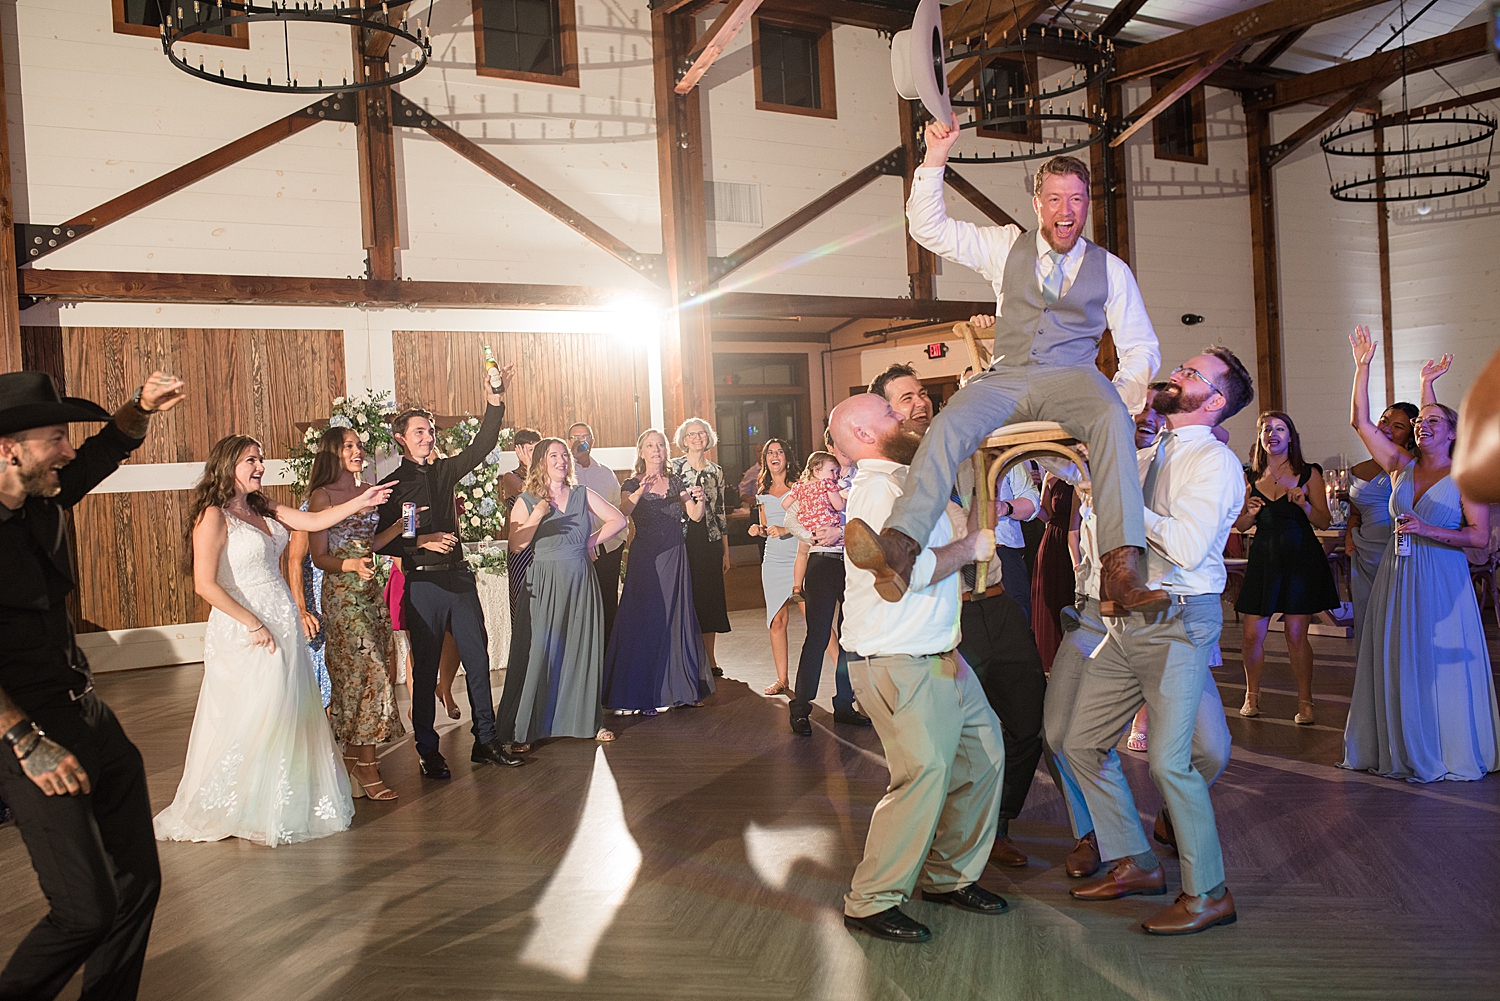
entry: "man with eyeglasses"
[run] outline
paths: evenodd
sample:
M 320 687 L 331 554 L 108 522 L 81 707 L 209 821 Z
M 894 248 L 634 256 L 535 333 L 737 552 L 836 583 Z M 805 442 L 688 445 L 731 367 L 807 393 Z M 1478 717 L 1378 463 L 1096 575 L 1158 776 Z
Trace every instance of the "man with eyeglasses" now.
M 568 432 L 568 443 L 574 459 L 575 477 L 578 484 L 593 490 L 617 508 L 621 499 L 620 483 L 614 471 L 593 458 L 594 434 L 589 424 L 580 422 L 572 425 Z M 594 569 L 599 585 L 604 614 L 604 645 L 607 647 L 617 611 L 622 560 L 627 533 L 623 532 L 599 546 L 594 563 Z M 592 530 L 597 531 L 602 525 L 596 518 Z
M 1063 757 L 1055 773 L 1080 841 L 1066 863 L 1069 876 L 1082 877 L 1097 869 L 1101 858 L 1115 861 L 1108 873 L 1071 889 L 1072 897 L 1087 901 L 1166 893 L 1165 874 L 1144 833 L 1115 748 L 1122 731 L 1144 701 L 1150 712 L 1149 771 L 1165 802 L 1155 839 L 1178 849 L 1184 888 L 1172 906 L 1141 922 L 1149 934 L 1186 935 L 1235 921 L 1234 901 L 1224 884 L 1224 867 L 1208 789 L 1229 759 L 1229 735 L 1208 660 L 1221 632 L 1225 542 L 1244 502 L 1243 471 L 1238 458 L 1212 431 L 1254 399 L 1250 375 L 1231 351 L 1214 346 L 1174 370 L 1168 386 L 1157 393 L 1152 408 L 1167 420 L 1154 445 L 1137 452 L 1149 547 L 1147 580 L 1170 593 L 1169 610 L 1146 615 L 1129 630 L 1107 630 L 1094 595 L 1064 613 L 1064 639 L 1054 663 L 1044 707 L 1047 745 Z
M 972 268 L 991 281 L 998 299 L 992 365 L 969 381 L 937 415 L 914 460 L 903 495 L 881 533 L 855 518 L 846 525 L 846 548 L 852 563 L 875 574 L 877 589 L 886 601 L 899 601 L 927 534 L 944 512 L 957 469 L 996 427 L 1019 421 L 1054 421 L 1088 446 L 1099 519 L 1105 612 L 1111 616 L 1164 611 L 1170 601 L 1165 591 L 1146 587 L 1139 568 L 1146 544 L 1139 483 L 1130 464 L 1134 434 L 1130 413 L 1143 406 L 1146 387 L 1160 362 L 1159 345 L 1133 276 L 1124 262 L 1081 236 L 1089 212 L 1089 167 L 1075 157 L 1057 156 L 1041 164 L 1032 183 L 1038 230 L 1024 234 L 1018 226 L 980 226 L 947 218 L 943 190 L 944 164 L 959 135 L 956 117 L 952 123 L 930 122 L 926 129 L 927 155 L 913 178 L 907 211 L 912 239 L 944 258 Z M 1094 366 L 1100 340 L 1108 328 L 1119 351 L 1119 368 L 1113 384 Z

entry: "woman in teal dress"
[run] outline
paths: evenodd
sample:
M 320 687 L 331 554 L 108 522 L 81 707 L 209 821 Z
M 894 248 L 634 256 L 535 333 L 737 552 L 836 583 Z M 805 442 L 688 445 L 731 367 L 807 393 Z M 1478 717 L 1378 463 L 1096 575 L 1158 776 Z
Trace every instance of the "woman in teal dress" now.
M 563 441 L 551 437 L 536 444 L 525 484 L 510 513 L 509 550 L 532 550 L 512 638 L 504 688 L 497 716 L 497 739 L 522 752 L 537 740 L 552 737 L 592 737 L 601 741 L 614 740 L 614 733 L 604 728 L 601 695 L 602 667 L 605 653 L 603 607 L 591 559 L 598 546 L 626 528 L 625 515 L 598 494 L 574 483 L 571 452 Z M 591 515 L 603 522 L 597 533 L 591 533 Z
M 1412 781 L 1476 780 L 1500 768 L 1500 718 L 1485 638 L 1463 548 L 1488 545 L 1488 507 L 1463 499 L 1449 474 L 1458 415 L 1438 403 L 1422 407 L 1416 426 L 1417 459 L 1386 439 L 1368 417 L 1369 362 L 1376 346 L 1366 327 L 1359 327 L 1351 338 L 1356 365 L 1351 421 L 1374 457 L 1392 477 L 1391 511 L 1395 526 L 1374 581 L 1359 646 L 1355 683 L 1344 739 L 1344 767 Z M 1398 555 L 1398 537 L 1409 539 L 1410 552 Z

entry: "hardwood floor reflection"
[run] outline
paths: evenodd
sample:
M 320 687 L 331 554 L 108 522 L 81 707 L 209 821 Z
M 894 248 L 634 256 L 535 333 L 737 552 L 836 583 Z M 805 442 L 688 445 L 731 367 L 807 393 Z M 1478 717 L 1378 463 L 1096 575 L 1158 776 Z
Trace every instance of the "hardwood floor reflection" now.
M 617 720 L 620 739 L 606 747 L 574 739 L 543 744 L 519 771 L 468 764 L 468 719 L 447 726 L 442 742 L 455 774 L 447 784 L 421 780 L 409 739 L 384 749 L 382 771 L 401 799 L 388 805 L 359 800 L 354 828 L 342 835 L 272 850 L 239 842 L 161 845 L 165 882 L 141 997 L 197 999 L 724 999 L 1202 999 L 1475 998 L 1489 994 L 1500 971 L 1500 779 L 1422 787 L 1336 770 L 1353 669 L 1352 642 L 1317 638 L 1318 727 L 1280 725 L 1296 710 L 1288 666 L 1272 637 L 1261 720 L 1235 716 L 1243 691 L 1231 616 L 1219 678 L 1236 751 L 1213 796 L 1240 923 L 1186 939 L 1148 940 L 1136 923 L 1163 903 L 1154 898 L 1085 905 L 1070 899 L 1060 862 L 1071 845 L 1059 797 L 1042 771 L 1013 835 L 1033 860 L 1026 870 L 988 870 L 983 883 L 1012 901 L 1011 913 L 989 918 L 917 902 L 909 910 L 937 933 L 930 946 L 896 946 L 846 934 L 839 919 L 841 898 L 887 775 L 874 733 L 832 724 L 825 693 L 812 740 L 788 732 L 784 699 L 756 694 L 773 678 L 761 609 L 734 612 L 735 629 L 718 644 L 727 676 L 707 707 Z M 99 687 L 143 751 L 157 809 L 171 800 L 180 772 L 202 669 L 192 666 L 101 676 Z M 0 828 L 0 956 L 46 911 L 16 830 Z M 1158 806 L 1141 755 L 1124 755 L 1144 813 Z M 1175 859 L 1167 859 L 1169 886 L 1178 888 Z

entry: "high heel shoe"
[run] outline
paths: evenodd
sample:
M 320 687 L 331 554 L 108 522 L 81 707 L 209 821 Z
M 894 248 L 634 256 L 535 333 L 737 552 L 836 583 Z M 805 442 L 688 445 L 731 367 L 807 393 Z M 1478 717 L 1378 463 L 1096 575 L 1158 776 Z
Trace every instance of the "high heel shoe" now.
M 344 760 L 352 782 L 351 794 L 353 798 L 369 798 L 375 801 L 383 802 L 398 799 L 398 794 L 384 785 L 378 771 L 378 762 L 362 762 L 355 758 L 345 755 Z M 374 782 L 364 782 L 356 772 L 356 768 L 369 767 L 376 769 L 376 776 Z
M 778 681 L 764 690 L 765 696 L 775 696 L 784 694 L 789 695 L 793 694 L 791 689 L 786 682 Z
M 459 720 L 461 717 L 461 710 L 455 703 L 450 700 L 444 700 L 446 712 L 448 716 L 451 720 Z
M 1308 701 L 1298 700 L 1298 711 L 1294 717 L 1294 722 L 1299 725 L 1312 725 L 1314 722 L 1314 716 L 1313 711 L 1314 705 L 1312 701 Z M 1306 708 L 1305 712 L 1302 710 Z
M 1247 690 L 1244 703 L 1238 713 L 1243 717 L 1255 717 L 1260 715 L 1260 710 L 1259 706 L 1260 694 L 1258 691 L 1252 692 Z
M 348 776 L 351 782 L 351 795 L 353 799 L 365 798 L 368 794 L 361 786 L 353 769 L 359 764 L 359 759 L 345 754 L 343 758 Z

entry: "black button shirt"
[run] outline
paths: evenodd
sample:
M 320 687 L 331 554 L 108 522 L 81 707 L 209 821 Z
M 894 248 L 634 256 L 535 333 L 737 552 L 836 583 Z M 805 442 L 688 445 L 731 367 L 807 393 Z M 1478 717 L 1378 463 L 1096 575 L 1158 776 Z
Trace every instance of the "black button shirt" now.
M 13 510 L 0 502 L 0 637 L 0 687 L 26 712 L 81 694 L 92 682 L 86 660 L 74 642 L 74 626 L 66 607 L 66 598 L 76 585 L 76 573 L 71 560 L 66 512 L 108 476 L 142 443 L 110 423 L 80 446 L 75 459 L 58 472 L 62 490 L 55 498 L 28 497 L 22 508 Z M 108 588 L 129 586 L 125 579 L 103 582 Z
M 418 508 L 418 536 L 443 532 L 459 535 L 459 529 L 453 494 L 459 480 L 480 465 L 497 444 L 505 413 L 503 404 L 487 407 L 481 425 L 473 441 L 460 454 L 423 465 L 405 459 L 391 476 L 381 482 L 395 484 L 391 496 L 379 510 L 378 534 L 401 520 L 403 503 L 415 503 Z M 399 535 L 380 551 L 383 555 L 402 558 L 404 573 L 410 573 L 418 567 L 463 570 L 467 568 L 460 547 L 446 554 L 419 548 L 414 540 Z

